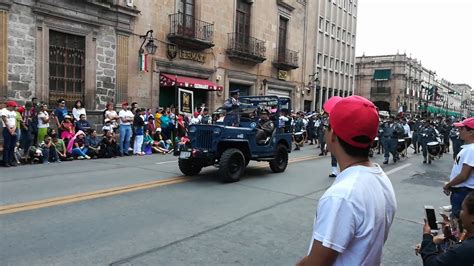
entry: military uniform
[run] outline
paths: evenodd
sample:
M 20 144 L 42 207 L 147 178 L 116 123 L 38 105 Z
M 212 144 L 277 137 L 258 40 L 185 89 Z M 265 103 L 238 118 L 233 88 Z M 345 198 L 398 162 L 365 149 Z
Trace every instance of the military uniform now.
M 239 93 L 237 89 L 236 91 L 231 91 L 231 97 L 230 97 L 224 102 L 223 106 L 226 111 L 226 115 L 224 118 L 224 125 L 229 126 L 238 126 L 240 122 L 239 115 L 239 108 L 240 104 L 238 100 L 232 96 Z
M 449 134 L 449 138 L 450 138 L 453 144 L 453 159 L 455 159 L 460 151 L 461 150 L 461 146 L 464 145 L 464 141 L 459 137 L 459 132 L 458 128 L 454 127 L 452 127 Z
M 433 128 L 430 124 L 429 126 L 425 126 L 421 129 L 420 133 L 421 137 L 421 143 L 422 147 L 423 157 L 424 158 L 423 163 L 426 163 L 428 153 L 427 144 L 430 142 L 432 142 L 436 141 L 437 132 L 434 127 Z
M 325 126 L 328 126 L 328 119 L 325 117 L 321 117 L 320 121 L 320 125 L 318 128 L 318 139 L 320 144 L 321 152 L 319 155 L 319 156 L 326 155 L 327 153 L 325 146 L 326 146 L 325 135 Z
M 275 128 L 273 121 L 269 120 L 264 120 L 260 119 L 258 122 L 256 129 L 257 129 L 256 138 L 257 144 L 264 144 L 266 139 L 266 138 L 271 136 Z
M 414 124 L 413 125 L 413 129 L 412 142 L 414 146 L 415 152 L 413 153 L 419 153 L 420 142 L 419 139 L 419 133 L 421 129 L 422 125 L 420 121 L 416 120 Z
M 393 157 L 393 161 L 395 162 L 400 159 L 397 150 L 398 139 L 400 135 L 403 135 L 404 129 L 398 123 L 394 122 L 386 122 L 383 126 L 382 139 L 382 143 L 384 150 L 384 155 L 385 159 L 384 164 L 387 164 L 391 153 Z

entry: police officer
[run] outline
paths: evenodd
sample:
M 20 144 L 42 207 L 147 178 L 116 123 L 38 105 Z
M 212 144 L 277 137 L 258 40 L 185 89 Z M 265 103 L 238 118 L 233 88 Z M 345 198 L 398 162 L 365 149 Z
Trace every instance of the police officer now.
M 229 126 L 238 126 L 240 121 L 239 116 L 239 105 L 240 107 L 239 97 L 240 95 L 239 90 L 232 90 L 234 91 L 230 91 L 230 97 L 225 101 L 223 106 L 226 111 L 226 115 L 224 119 L 224 125 Z
M 390 116 L 389 121 L 383 124 L 383 128 L 382 139 L 383 143 L 382 144 L 385 152 L 384 155 L 385 159 L 383 164 L 388 164 L 390 153 L 392 154 L 394 163 L 399 160 L 397 149 L 398 139 L 400 134 L 403 134 L 403 128 L 393 120 L 396 119 L 392 116 Z
M 426 163 L 428 154 L 427 144 L 430 142 L 436 141 L 437 132 L 434 127 L 434 124 L 432 123 L 428 120 L 426 120 L 420 132 L 421 138 L 421 142 L 423 154 L 423 163 Z M 429 158 L 428 162 L 431 163 L 431 159 Z
M 259 145 L 265 144 L 267 138 L 271 136 L 275 128 L 274 122 L 269 119 L 269 111 L 265 109 L 260 112 L 260 118 L 258 122 L 256 127 L 257 131 L 256 136 L 256 140 L 257 144 L 261 144 Z

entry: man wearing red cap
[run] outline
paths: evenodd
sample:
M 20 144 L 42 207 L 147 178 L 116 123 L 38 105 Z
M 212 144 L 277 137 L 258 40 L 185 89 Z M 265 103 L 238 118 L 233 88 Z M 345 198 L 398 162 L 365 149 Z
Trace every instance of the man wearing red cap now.
M 373 103 L 360 96 L 351 96 L 343 99 L 336 99 L 326 110 L 329 114 L 329 124 L 326 128 L 325 136 L 329 151 L 336 157 L 341 171 L 336 178 L 333 184 L 324 194 L 319 201 L 313 228 L 312 238 L 308 255 L 300 261 L 298 265 L 380 265 L 382 258 L 382 249 L 388 235 L 396 209 L 396 203 L 395 194 L 390 180 L 379 166 L 370 162 L 368 156 L 371 144 L 374 140 L 377 134 L 379 120 L 377 111 Z
M 474 164 L 474 118 L 468 118 L 461 122 L 452 124 L 459 129 L 459 137 L 466 143 L 462 146 L 462 150 L 456 156 L 450 177 L 449 176 L 450 181 L 445 184 L 443 188 L 445 193 L 450 196 L 450 199 L 452 207 L 452 215 L 457 219 L 459 219 L 463 200 L 469 193 L 474 190 L 474 170 L 473 172 Z M 460 230 L 462 233 L 462 225 L 460 224 Z
M 14 101 L 7 101 L 6 104 L 6 108 L 0 110 L 0 115 L 3 125 L 3 132 L 2 132 L 4 140 L 3 163 L 5 167 L 16 166 L 16 162 L 14 159 L 14 150 L 16 143 L 17 139 L 16 126 L 16 111 L 17 103 Z

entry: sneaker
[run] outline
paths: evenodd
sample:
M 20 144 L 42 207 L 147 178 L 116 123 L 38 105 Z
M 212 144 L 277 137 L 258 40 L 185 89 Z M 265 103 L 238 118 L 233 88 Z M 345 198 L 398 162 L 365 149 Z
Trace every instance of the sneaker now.
M 92 158 L 91 157 L 87 155 L 84 157 L 88 160 Z
M 332 173 L 332 174 L 329 175 L 329 177 L 334 178 L 338 176 L 336 175 Z
M 61 163 L 62 161 L 61 160 L 57 160 L 56 163 Z
M 86 158 L 83 156 L 78 156 L 77 158 L 78 160 L 82 160 Z

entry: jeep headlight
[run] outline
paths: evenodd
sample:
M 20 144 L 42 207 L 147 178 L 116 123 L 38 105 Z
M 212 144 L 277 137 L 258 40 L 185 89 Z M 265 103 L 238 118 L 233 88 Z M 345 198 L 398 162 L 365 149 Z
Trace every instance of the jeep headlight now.
M 191 133 L 195 133 L 197 130 L 198 129 L 194 126 L 190 126 L 189 128 L 189 132 Z
M 220 128 L 214 128 L 213 130 L 213 134 L 216 135 L 220 135 L 222 133 L 222 129 Z

